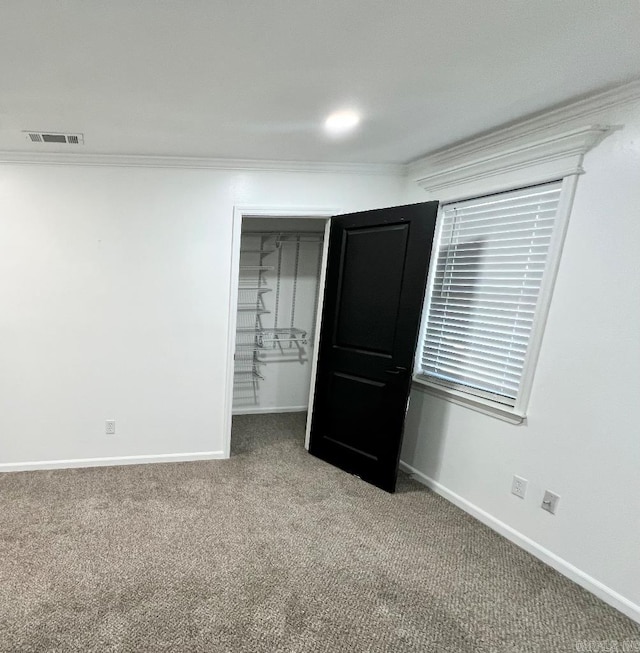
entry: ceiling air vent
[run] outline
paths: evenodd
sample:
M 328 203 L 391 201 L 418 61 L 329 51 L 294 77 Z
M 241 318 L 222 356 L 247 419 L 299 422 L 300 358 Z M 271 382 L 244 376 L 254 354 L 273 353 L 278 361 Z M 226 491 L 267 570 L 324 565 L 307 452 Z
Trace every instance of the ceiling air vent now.
M 76 145 L 84 143 L 84 135 L 80 133 L 71 134 L 67 133 L 49 132 L 36 132 L 28 131 L 23 133 L 25 133 L 28 140 L 33 143 L 46 143 L 65 144 Z

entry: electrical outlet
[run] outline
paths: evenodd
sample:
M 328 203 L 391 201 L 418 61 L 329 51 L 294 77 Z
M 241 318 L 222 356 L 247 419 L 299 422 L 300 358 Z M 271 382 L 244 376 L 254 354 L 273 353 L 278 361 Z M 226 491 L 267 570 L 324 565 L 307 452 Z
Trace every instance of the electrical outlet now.
M 115 424 L 115 420 L 106 420 L 105 425 L 105 431 L 106 435 L 115 435 L 116 431 L 115 429 L 116 425 Z
M 556 514 L 557 507 L 560 497 L 554 493 L 547 490 L 545 492 L 541 506 L 542 509 L 547 511 L 552 514 Z
M 512 483 L 511 493 L 523 499 L 525 498 L 528 481 L 521 477 L 514 475 Z

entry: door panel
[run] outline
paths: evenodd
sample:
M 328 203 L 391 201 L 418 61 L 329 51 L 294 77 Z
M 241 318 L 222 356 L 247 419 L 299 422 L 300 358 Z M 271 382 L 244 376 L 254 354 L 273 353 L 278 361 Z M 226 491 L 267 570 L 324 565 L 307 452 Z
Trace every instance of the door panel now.
M 392 263 L 397 260 L 404 260 L 408 236 L 408 224 L 376 228 L 356 229 L 345 231 L 342 278 L 340 284 L 340 299 L 335 332 L 335 344 L 344 347 L 355 347 L 389 355 L 392 353 L 402 282 L 402 269 Z M 372 259 L 378 263 L 371 266 Z
M 394 491 L 413 362 L 418 334 L 437 211 L 437 201 L 335 217 L 332 221 L 314 407 L 312 418 L 310 449 L 311 453 L 388 491 Z
M 340 443 L 375 459 L 379 459 L 379 443 L 375 437 L 376 425 L 385 417 L 381 409 L 383 404 L 385 384 L 373 380 L 342 373 L 334 373 L 330 396 L 329 404 L 327 408 L 330 430 L 336 443 Z

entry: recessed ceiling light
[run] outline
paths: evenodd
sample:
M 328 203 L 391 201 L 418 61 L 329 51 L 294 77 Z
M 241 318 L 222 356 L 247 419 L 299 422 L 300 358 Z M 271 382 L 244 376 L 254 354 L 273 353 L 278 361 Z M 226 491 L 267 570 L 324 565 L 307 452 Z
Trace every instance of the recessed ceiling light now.
M 329 115 L 325 122 L 325 128 L 328 133 L 336 136 L 345 134 L 353 130 L 360 123 L 360 116 L 356 111 L 350 110 L 340 110 Z

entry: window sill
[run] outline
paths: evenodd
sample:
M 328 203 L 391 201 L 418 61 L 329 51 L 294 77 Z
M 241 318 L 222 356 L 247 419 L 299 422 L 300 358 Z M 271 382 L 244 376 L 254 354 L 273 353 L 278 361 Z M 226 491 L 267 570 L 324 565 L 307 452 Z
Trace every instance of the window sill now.
M 526 419 L 526 415 L 522 414 L 513 408 L 459 391 L 436 384 L 418 376 L 414 376 L 412 387 L 417 390 L 421 391 L 492 417 L 517 425 L 524 423 Z

